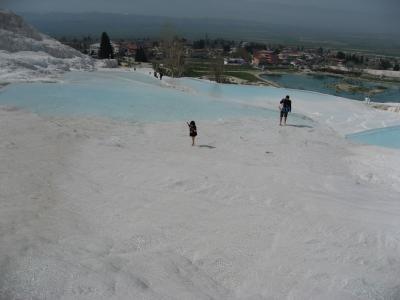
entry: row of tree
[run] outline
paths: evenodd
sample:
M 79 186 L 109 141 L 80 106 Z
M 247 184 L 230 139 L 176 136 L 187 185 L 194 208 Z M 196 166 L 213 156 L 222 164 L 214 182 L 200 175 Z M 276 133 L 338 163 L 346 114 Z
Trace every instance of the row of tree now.
M 341 51 L 338 51 L 336 55 L 337 58 L 345 61 L 346 64 L 361 65 L 370 63 L 368 57 L 365 58 L 365 57 L 361 55 L 345 53 Z M 379 59 L 377 67 L 378 67 L 383 70 L 387 70 L 392 69 L 395 71 L 399 71 L 400 67 L 399 63 L 393 63 L 388 59 L 382 58 L 380 59 Z
M 360 56 L 355 54 L 351 54 L 345 53 L 341 51 L 339 51 L 338 53 L 337 51 L 336 57 L 339 59 L 347 61 L 345 62 L 350 62 L 350 61 L 355 63 L 356 64 L 362 64 L 365 62 L 363 61 L 368 62 L 368 58 L 365 59 L 364 56 Z
M 98 53 L 98 58 L 101 59 L 112 59 L 115 57 L 115 53 L 109 37 L 107 33 L 103 32 L 101 36 L 100 47 Z M 140 62 L 146 62 L 148 61 L 147 56 L 143 47 L 140 47 L 136 52 L 135 57 L 135 61 Z

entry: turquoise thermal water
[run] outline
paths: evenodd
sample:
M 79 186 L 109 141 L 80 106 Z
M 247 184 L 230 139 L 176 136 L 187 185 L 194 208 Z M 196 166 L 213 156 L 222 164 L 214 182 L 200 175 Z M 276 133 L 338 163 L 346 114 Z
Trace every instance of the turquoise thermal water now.
M 338 91 L 330 85 L 333 85 L 343 81 L 343 77 L 330 75 L 315 75 L 311 74 L 307 75 L 303 74 L 284 74 L 280 75 L 262 75 L 263 78 L 273 81 L 279 84 L 283 87 L 287 88 L 305 90 L 318 92 L 352 99 L 359 100 L 364 100 L 367 94 L 358 92 L 354 93 L 342 91 Z M 353 79 L 345 79 L 345 82 L 367 88 L 376 88 L 382 86 L 386 88 L 383 92 L 370 96 L 371 100 L 375 102 L 400 102 L 400 84 L 393 84 Z
M 39 114 L 70 116 L 79 116 L 106 117 L 141 122 L 194 120 L 212 120 L 242 117 L 265 117 L 278 116 L 276 111 L 265 109 L 241 102 L 235 101 L 230 101 L 229 97 L 221 97 L 198 91 L 182 91 L 178 89 L 164 86 L 158 79 L 137 72 L 73 72 L 65 74 L 63 82 L 57 83 L 28 83 L 12 84 L 0 90 L 0 104 L 24 108 Z
M 138 72 L 100 71 L 94 72 L 72 72 L 65 74 L 63 81 L 55 83 L 28 83 L 12 84 L 0 89 L 0 105 L 5 105 L 23 108 L 39 114 L 55 116 L 101 117 L 119 119 L 135 122 L 150 122 L 229 119 L 247 117 L 278 118 L 277 110 L 266 109 L 257 105 L 267 99 L 278 102 L 286 93 L 298 97 L 302 97 L 310 101 L 337 101 L 337 97 L 304 91 L 297 91 L 267 87 L 217 84 L 211 82 L 187 78 L 176 80 L 176 88 L 166 86 L 156 78 Z M 389 147 L 400 148 L 400 127 L 394 127 L 365 132 L 347 136 L 352 140 L 363 143 L 379 145 Z M 309 124 L 308 119 L 293 113 L 289 120 L 299 124 Z
M 392 127 L 389 127 L 370 130 L 362 132 L 349 135 L 346 137 L 353 141 L 364 144 L 376 145 L 386 147 L 392 148 L 396 148 L 400 149 L 400 126 L 396 126 Z

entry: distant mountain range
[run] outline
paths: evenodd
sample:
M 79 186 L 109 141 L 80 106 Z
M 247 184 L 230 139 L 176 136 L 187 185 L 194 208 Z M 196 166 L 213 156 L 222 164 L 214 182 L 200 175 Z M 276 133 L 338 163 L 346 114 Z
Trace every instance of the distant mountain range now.
M 93 37 L 99 37 L 104 30 L 113 38 L 142 38 L 146 37 L 155 38 L 160 37 L 167 24 L 174 29 L 176 34 L 191 39 L 203 38 L 207 35 L 211 38 L 220 38 L 271 43 L 282 43 L 298 45 L 309 45 L 326 47 L 371 50 L 389 54 L 397 53 L 400 48 L 399 34 L 395 29 L 392 33 L 382 34 L 367 32 L 352 32 L 351 28 L 345 30 L 337 30 L 323 26 L 298 25 L 274 24 L 259 22 L 218 19 L 175 18 L 158 16 L 146 16 L 126 14 L 98 13 L 21 13 L 26 20 L 42 31 L 54 37 L 75 37 L 91 35 Z

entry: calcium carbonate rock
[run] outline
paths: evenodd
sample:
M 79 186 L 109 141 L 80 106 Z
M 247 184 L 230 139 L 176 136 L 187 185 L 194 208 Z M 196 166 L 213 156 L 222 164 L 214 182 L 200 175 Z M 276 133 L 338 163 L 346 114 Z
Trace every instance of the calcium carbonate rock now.
M 19 16 L 7 10 L 0 10 L 0 82 L 33 81 L 45 79 L 70 70 L 91 70 L 95 67 L 92 59 L 76 50 L 57 41 L 43 34 L 28 24 Z

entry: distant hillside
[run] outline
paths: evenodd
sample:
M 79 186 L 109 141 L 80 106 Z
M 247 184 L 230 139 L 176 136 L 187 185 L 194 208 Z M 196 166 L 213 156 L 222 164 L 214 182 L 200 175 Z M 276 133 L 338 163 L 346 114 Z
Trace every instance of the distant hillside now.
M 73 69 L 89 69 L 93 67 L 93 63 L 92 59 L 69 47 L 43 34 L 28 24 L 19 16 L 9 11 L 0 10 L 0 82 L 35 80 L 42 78 L 48 78 L 55 74 Z
M 308 27 L 304 24 L 288 25 L 283 19 L 281 24 L 268 23 L 268 19 L 264 22 L 217 19 L 176 18 L 157 16 L 145 16 L 125 14 L 99 13 L 48 13 L 44 14 L 34 13 L 24 13 L 23 16 L 32 24 L 44 32 L 54 37 L 75 37 L 87 35 L 98 37 L 102 31 L 106 31 L 114 38 L 141 38 L 145 37 L 158 38 L 166 24 L 173 25 L 177 34 L 191 39 L 204 38 L 207 33 L 210 38 L 221 38 L 272 43 L 284 43 L 296 45 L 306 45 L 339 48 L 371 50 L 389 54 L 394 54 L 400 52 L 400 32 L 394 30 L 390 33 L 385 34 L 369 32 L 357 32 L 350 27 L 344 31 L 326 26 Z

